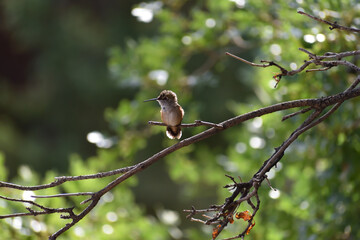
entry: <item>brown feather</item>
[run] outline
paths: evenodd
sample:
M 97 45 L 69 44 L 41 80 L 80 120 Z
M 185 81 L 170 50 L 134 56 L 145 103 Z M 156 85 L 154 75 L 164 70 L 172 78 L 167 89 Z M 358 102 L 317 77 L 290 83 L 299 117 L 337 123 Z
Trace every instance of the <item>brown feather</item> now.
M 168 126 L 166 131 L 166 135 L 171 139 L 180 139 L 182 135 L 181 127 L 177 126 Z

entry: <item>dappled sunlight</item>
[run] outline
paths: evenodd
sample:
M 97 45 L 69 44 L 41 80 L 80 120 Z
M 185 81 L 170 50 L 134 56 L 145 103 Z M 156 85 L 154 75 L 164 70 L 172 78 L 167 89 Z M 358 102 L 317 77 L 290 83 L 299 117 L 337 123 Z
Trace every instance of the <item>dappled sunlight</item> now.
M 209 19 L 206 19 L 205 23 L 206 27 L 210 28 L 214 28 L 216 25 L 216 20 L 212 18 L 207 18 Z
M 238 8 L 244 8 L 246 3 L 246 0 L 228 0 L 235 3 Z
M 107 220 L 111 222 L 116 222 L 118 219 L 118 215 L 114 212 L 110 211 L 112 212 L 108 212 L 106 215 Z
M 304 40 L 304 41 L 311 44 L 315 42 L 316 40 L 315 36 L 311 34 L 306 34 L 306 36 L 305 34 L 303 38 Z
M 132 9 L 131 14 L 135 17 L 136 17 L 138 21 L 142 22 L 149 23 L 153 20 L 154 14 L 162 8 L 163 3 L 160 1 L 155 1 L 153 2 L 147 3 L 143 2 L 139 4 L 139 6 Z
M 269 192 L 269 197 L 273 199 L 278 199 L 281 195 L 281 194 L 280 190 L 276 189 L 271 189 Z
M 97 131 L 94 131 L 87 134 L 87 138 L 88 142 L 95 144 L 96 144 L 97 147 L 102 148 L 109 148 L 113 146 L 115 142 L 114 141 L 113 139 L 104 137 L 105 136 L 101 133 Z
M 154 70 L 150 71 L 148 75 L 150 79 L 155 81 L 159 86 L 164 86 L 167 82 L 169 75 L 169 73 L 165 70 L 160 69 L 158 70 Z
M 265 139 L 262 138 L 257 136 L 254 136 L 250 138 L 249 143 L 250 147 L 252 147 L 254 149 L 261 149 L 265 147 Z
M 110 235 L 114 233 L 114 229 L 111 225 L 107 224 L 104 224 L 102 227 L 103 232 L 108 235 Z

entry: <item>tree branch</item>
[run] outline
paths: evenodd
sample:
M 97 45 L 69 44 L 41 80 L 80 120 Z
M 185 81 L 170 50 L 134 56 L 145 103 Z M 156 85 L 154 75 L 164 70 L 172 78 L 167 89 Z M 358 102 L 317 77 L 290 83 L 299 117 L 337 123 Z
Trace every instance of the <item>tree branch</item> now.
M 195 120 L 195 122 L 194 123 L 186 124 L 183 123 L 179 125 L 180 127 L 184 128 L 188 128 L 202 126 L 214 127 L 217 128 L 222 129 L 223 127 L 222 125 L 209 122 L 199 120 Z M 163 126 L 167 126 L 167 125 L 161 122 L 151 121 L 149 121 L 148 124 L 153 125 Z
M 281 72 L 274 75 L 273 77 L 277 82 L 275 86 L 276 87 L 280 81 L 282 77 L 287 76 L 292 76 L 301 72 L 305 70 L 309 65 L 313 64 L 324 67 L 319 69 L 310 69 L 305 71 L 307 72 L 320 71 L 324 71 L 329 69 L 333 67 L 342 65 L 350 68 L 357 72 L 360 72 L 360 68 L 354 64 L 345 60 L 341 60 L 342 58 L 350 56 L 360 55 L 360 50 L 346 52 L 338 53 L 327 53 L 321 56 L 317 56 L 309 51 L 302 48 L 298 49 L 308 54 L 310 60 L 304 61 L 304 64 L 297 69 L 289 71 L 275 62 L 262 60 L 261 62 L 265 62 L 268 64 L 259 64 L 253 63 L 240 57 L 230 53 L 226 52 L 226 54 L 251 66 L 267 68 L 273 66 L 277 67 Z M 338 60 L 324 61 L 324 59 L 330 59 L 331 57 Z
M 331 30 L 336 29 L 343 30 L 347 31 L 360 33 L 360 29 L 349 27 L 342 26 L 338 24 L 336 23 L 338 22 L 331 22 L 314 16 L 309 14 L 302 11 L 298 11 L 298 13 L 304 15 L 317 21 L 323 23 L 330 25 L 329 29 Z
M 24 186 L 16 184 L 0 181 L 0 188 L 8 188 L 27 191 L 33 191 L 51 188 L 57 186 L 61 185 L 66 182 L 93 179 L 102 178 L 119 174 L 124 173 L 128 171 L 134 167 L 132 166 L 128 166 L 130 167 L 126 167 L 110 171 L 87 175 L 73 176 L 65 176 L 55 177 L 55 181 L 52 182 L 47 184 L 32 186 Z

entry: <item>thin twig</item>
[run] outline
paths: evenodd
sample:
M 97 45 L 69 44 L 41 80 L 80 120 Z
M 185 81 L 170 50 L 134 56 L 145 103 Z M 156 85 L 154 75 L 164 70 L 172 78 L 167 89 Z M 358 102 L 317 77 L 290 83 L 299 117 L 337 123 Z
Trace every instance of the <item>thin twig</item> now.
M 102 172 L 94 174 L 87 175 L 73 176 L 65 176 L 55 177 L 55 181 L 52 182 L 47 184 L 32 186 L 25 186 L 6 182 L 0 181 L 0 188 L 8 188 L 21 190 L 30 191 L 34 191 L 38 190 L 51 188 L 62 184 L 66 182 L 93 179 L 102 178 L 119 174 L 124 173 L 132 169 L 133 167 L 134 166 L 129 166 L 106 172 Z
M 332 67 L 324 67 L 326 68 L 312 69 L 307 69 L 306 72 L 311 72 L 326 71 L 328 70 Z
M 224 127 L 220 124 L 218 124 L 204 121 L 200 120 L 195 120 L 195 122 L 193 123 L 187 124 L 183 123 L 177 126 L 179 126 L 183 128 L 188 128 L 192 127 L 205 126 L 214 127 L 220 129 L 221 129 Z M 148 124 L 152 125 L 163 126 L 167 126 L 167 125 L 161 122 L 153 121 L 148 121 Z
M 360 33 L 360 29 L 355 28 L 351 27 L 347 27 L 340 25 L 335 22 L 331 22 L 314 16 L 309 14 L 302 11 L 298 11 L 298 13 L 306 16 L 320 22 L 330 25 L 329 29 L 331 30 L 336 29 L 344 30 L 347 31 Z
M 34 202 L 34 201 L 29 200 L 19 199 L 2 196 L 0 194 L 0 198 L 8 201 L 25 203 L 39 208 L 43 210 L 44 211 L 36 211 L 29 208 L 25 208 L 30 212 L 26 213 L 16 213 L 4 215 L 0 215 L 0 219 L 10 218 L 20 216 L 28 216 L 32 215 L 32 216 L 48 214 L 57 213 L 68 213 L 69 215 L 73 215 L 73 211 L 72 213 L 73 208 L 49 208 Z
M 312 109 L 310 106 L 309 108 L 305 108 L 296 112 L 292 113 L 287 115 L 282 118 L 282 121 L 284 121 L 299 114 L 302 114 L 307 112 Z
M 304 52 L 308 54 L 311 59 L 317 59 L 317 56 L 309 51 L 303 48 L 298 48 L 299 50 Z
M 360 50 L 346 52 L 342 53 L 338 53 L 328 54 L 322 56 L 318 56 L 303 48 L 299 48 L 299 50 L 304 52 L 308 54 L 311 60 L 305 62 L 297 69 L 289 71 L 280 65 L 272 61 L 267 61 L 263 60 L 260 62 L 264 62 L 268 64 L 257 64 L 244 59 L 233 54 L 227 52 L 226 54 L 234 58 L 252 66 L 257 67 L 261 67 L 266 68 L 272 66 L 278 67 L 281 72 L 274 75 L 273 77 L 276 82 L 275 89 L 283 76 L 292 76 L 301 72 L 305 70 L 309 65 L 313 64 L 325 67 L 324 68 L 316 69 L 309 69 L 304 72 L 324 71 L 336 66 L 344 65 L 352 69 L 357 72 L 360 72 L 360 68 L 354 64 L 350 62 L 344 60 L 340 60 L 344 57 L 351 56 L 360 55 Z M 332 58 L 338 59 L 339 60 L 326 61 L 321 60 Z
M 91 192 L 81 192 L 77 193 L 64 193 L 52 195 L 35 195 L 30 197 L 37 198 L 50 198 L 61 197 L 78 196 L 83 196 L 92 195 L 95 193 Z
M 246 60 L 242 58 L 228 52 L 225 53 L 225 54 L 230 56 L 247 64 L 252 66 L 259 67 L 263 67 L 265 68 L 271 66 L 268 62 L 268 64 L 257 64 Z
M 299 48 L 299 50 L 304 52 L 308 54 L 309 56 L 309 58 L 314 59 L 321 60 L 326 59 L 330 59 L 332 58 L 340 60 L 341 59 L 345 57 L 354 56 L 360 55 L 360 50 L 348 51 L 337 53 L 331 52 L 327 52 L 322 55 L 316 55 L 307 50 L 303 48 Z

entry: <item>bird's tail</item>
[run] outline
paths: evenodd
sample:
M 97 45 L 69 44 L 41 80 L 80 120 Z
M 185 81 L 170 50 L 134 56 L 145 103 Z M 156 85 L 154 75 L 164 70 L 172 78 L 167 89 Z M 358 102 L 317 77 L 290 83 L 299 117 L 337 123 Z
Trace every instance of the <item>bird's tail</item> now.
M 177 126 L 168 126 L 166 131 L 166 135 L 171 139 L 180 139 L 182 135 L 181 127 Z

